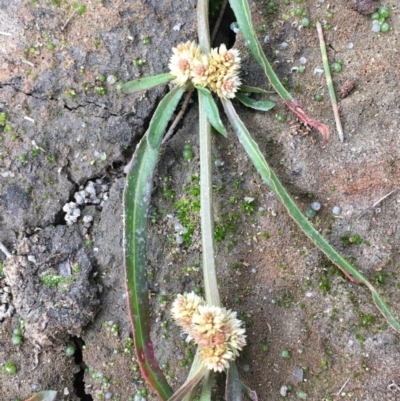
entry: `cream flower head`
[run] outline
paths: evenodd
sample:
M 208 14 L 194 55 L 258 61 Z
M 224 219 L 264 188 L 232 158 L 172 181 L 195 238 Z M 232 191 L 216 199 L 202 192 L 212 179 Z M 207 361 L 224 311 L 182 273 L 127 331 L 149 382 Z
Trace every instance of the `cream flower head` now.
M 189 41 L 185 43 L 181 43 L 176 47 L 172 49 L 173 53 L 169 65 L 170 73 L 176 77 L 171 81 L 179 86 L 184 86 L 190 77 L 191 72 L 193 65 L 193 61 L 201 57 L 201 53 L 196 43 L 192 41 Z
M 239 51 L 235 49 L 230 49 L 228 50 L 225 44 L 221 44 L 219 48 L 213 48 L 211 51 L 211 58 L 216 62 L 224 66 L 229 69 L 239 70 L 240 66 L 240 62 L 241 60 L 239 56 Z
M 208 82 L 209 68 L 208 56 L 203 55 L 198 59 L 193 60 L 193 65 L 191 73 L 191 79 L 193 84 L 197 86 L 201 86 L 203 87 L 207 86 Z
M 190 41 L 179 44 L 177 47 L 172 49 L 173 53 L 169 64 L 170 72 L 175 78 L 171 81 L 180 86 L 184 86 L 190 81 L 193 85 L 207 88 L 211 91 L 216 92 L 219 97 L 226 99 L 234 98 L 236 92 L 241 84 L 239 76 L 240 68 L 240 62 L 239 51 L 235 49 L 227 49 L 226 44 L 221 44 L 219 48 L 212 48 L 209 56 L 203 55 L 195 42 Z
M 231 71 L 216 83 L 216 87 L 215 91 L 219 97 L 226 99 L 234 98 L 236 93 L 238 89 L 241 85 L 241 82 L 239 77 L 237 71 Z
M 198 310 L 199 306 L 204 305 L 205 301 L 201 297 L 197 296 L 194 292 L 190 292 L 192 293 L 181 295 L 179 293 L 172 306 L 171 312 L 172 316 L 176 322 L 180 325 L 184 332 L 189 333 L 192 325 L 192 318 L 194 313 Z
M 205 366 L 210 370 L 222 372 L 229 367 L 229 362 L 235 360 L 235 355 L 229 349 L 226 344 L 222 344 L 216 346 L 200 347 L 200 358 Z
M 233 360 L 239 355 L 239 351 L 246 345 L 246 341 L 245 330 L 242 326 L 242 322 L 237 317 L 237 313 L 221 307 L 206 305 L 203 299 L 192 293 L 178 296 L 174 302 L 172 308 L 172 316 L 176 321 L 188 335 L 187 341 L 193 340 L 199 346 L 201 359 L 208 369 L 216 371 L 222 371 L 229 366 L 229 361 Z

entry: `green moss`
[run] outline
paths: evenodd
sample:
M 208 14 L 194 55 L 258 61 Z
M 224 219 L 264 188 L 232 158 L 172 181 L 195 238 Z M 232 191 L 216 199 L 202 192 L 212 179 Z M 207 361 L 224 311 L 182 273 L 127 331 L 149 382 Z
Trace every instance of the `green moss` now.
M 377 285 L 379 286 L 383 286 L 385 284 L 386 274 L 382 272 L 379 272 L 374 276 L 374 280 Z
M 73 276 L 69 276 L 67 277 L 58 275 L 58 274 L 47 273 L 47 274 L 40 276 L 40 280 L 43 284 L 49 288 L 55 288 L 60 291 L 63 292 L 69 290 L 70 286 L 76 278 Z
M 358 234 L 347 234 L 340 237 L 340 238 L 345 246 L 348 246 L 356 244 L 357 245 L 361 243 L 362 241 L 362 239 L 360 235 Z
M 328 278 L 329 277 L 325 274 L 323 274 L 322 276 L 321 274 L 320 280 L 319 289 L 322 290 L 324 295 L 326 295 L 326 293 L 330 291 L 331 288 L 330 285 Z
M 364 344 L 366 339 L 365 338 L 365 337 L 358 333 L 356 333 L 355 336 L 356 339 L 359 340 L 360 343 L 360 347 L 363 348 L 364 348 Z
M 288 292 L 282 295 L 280 299 L 278 299 L 276 303 L 278 306 L 282 306 L 286 308 L 289 308 L 293 302 L 294 300 L 294 295 Z
M 177 214 L 178 218 L 181 223 L 187 230 L 185 233 L 182 233 L 182 237 L 186 246 L 190 246 L 193 233 L 194 233 L 195 228 L 199 223 L 200 201 L 200 186 L 198 180 L 199 180 L 198 176 L 192 176 L 189 184 L 184 185 L 183 189 L 186 193 L 179 201 L 174 204 Z
M 367 327 L 374 323 L 375 322 L 375 318 L 373 315 L 367 314 L 361 314 L 360 317 L 361 319 L 357 327 Z

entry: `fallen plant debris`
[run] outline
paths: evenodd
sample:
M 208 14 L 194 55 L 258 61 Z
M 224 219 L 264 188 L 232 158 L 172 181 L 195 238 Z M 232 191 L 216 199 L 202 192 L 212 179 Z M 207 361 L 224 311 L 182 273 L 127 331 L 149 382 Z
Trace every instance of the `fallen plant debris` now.
M 377 6 L 375 0 L 353 0 L 351 7 L 355 10 L 361 14 L 368 15 L 372 14 L 378 7 Z
M 344 98 L 346 98 L 355 87 L 355 82 L 352 80 L 349 79 L 345 81 L 345 82 L 342 86 L 339 91 L 339 97 L 343 99 Z

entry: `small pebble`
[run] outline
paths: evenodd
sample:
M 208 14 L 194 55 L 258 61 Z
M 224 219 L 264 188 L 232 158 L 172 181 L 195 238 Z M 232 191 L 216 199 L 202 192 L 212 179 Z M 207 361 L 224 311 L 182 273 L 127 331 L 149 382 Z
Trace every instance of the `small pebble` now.
M 237 22 L 233 22 L 230 24 L 230 28 L 234 33 L 238 33 L 240 31 Z
M 376 33 L 380 32 L 380 26 L 379 22 L 380 21 L 374 20 L 372 24 L 372 31 Z
M 93 221 L 93 216 L 89 215 L 85 215 L 83 218 L 83 222 L 85 223 L 89 223 Z
M 349 44 L 348 42 L 347 48 L 349 49 L 353 49 L 354 45 L 351 41 Z
M 117 80 L 115 76 L 113 75 L 109 75 L 107 78 L 107 82 L 112 85 L 115 84 Z
M 340 215 L 342 211 L 342 208 L 338 206 L 334 206 L 332 210 L 332 213 L 335 215 Z
M 288 396 L 287 395 L 287 393 L 288 389 L 287 386 L 283 385 L 280 389 L 280 395 L 284 397 Z
M 303 381 L 303 375 L 304 377 L 303 369 L 298 367 L 296 367 L 293 375 L 294 377 L 294 381 L 298 383 Z
M 214 164 L 216 167 L 220 167 L 224 165 L 224 162 L 219 159 L 215 160 Z
M 112 395 L 112 393 L 108 392 L 107 392 L 104 394 L 106 400 L 107 399 L 111 399 Z
M 319 69 L 318 67 L 314 69 L 314 75 L 318 75 L 318 76 L 323 74 L 324 72 L 324 70 L 320 68 Z
M 311 208 L 316 211 L 319 211 L 321 207 L 321 204 L 318 202 L 316 201 L 311 204 Z
M 288 43 L 287 42 L 283 42 L 282 44 L 281 42 L 281 47 L 284 49 L 288 47 Z
M 183 244 L 184 240 L 182 236 L 180 235 L 176 235 L 176 242 L 178 245 Z
M 172 27 L 173 31 L 180 31 L 182 25 L 184 24 L 181 23 L 177 23 L 179 24 L 174 25 L 173 29 Z M 133 36 L 132 39 L 130 40 L 133 40 Z M 129 37 L 128 38 L 129 40 Z
M 252 273 L 256 273 L 258 271 L 254 268 L 252 268 L 251 271 Z
M 28 258 L 27 256 L 28 261 L 33 262 L 31 263 L 36 263 L 36 257 L 33 255 L 28 255 Z
M 263 41 L 265 42 L 263 43 L 269 43 L 270 41 L 270 37 L 267 35 L 265 36 Z
M 179 223 L 175 223 L 174 228 L 176 233 L 177 232 L 182 232 L 183 228 L 183 225 Z
M 249 365 L 243 365 L 243 370 L 244 372 L 248 372 L 249 370 Z
M 301 57 L 299 60 L 299 61 L 301 64 L 305 64 L 307 61 L 308 60 L 304 57 Z

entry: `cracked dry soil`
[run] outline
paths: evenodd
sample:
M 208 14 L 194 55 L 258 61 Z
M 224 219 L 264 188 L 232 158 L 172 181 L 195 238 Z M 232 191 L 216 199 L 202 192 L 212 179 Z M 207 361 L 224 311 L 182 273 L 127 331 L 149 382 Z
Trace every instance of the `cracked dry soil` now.
M 9 261 L 3 260 L 8 279 L 0 278 L 0 365 L 10 361 L 19 368 L 15 375 L 0 374 L 0 400 L 25 399 L 41 389 L 59 390 L 58 401 L 156 399 L 150 392 L 144 397 L 145 385 L 138 372 L 130 341 L 131 331 L 127 314 L 122 257 L 122 213 L 123 169 L 146 128 L 157 101 L 169 89 L 165 86 L 131 96 L 118 94 L 111 75 L 121 81 L 166 72 L 171 47 L 182 41 L 196 38 L 195 1 L 178 2 L 149 0 L 82 1 L 87 11 L 68 20 L 75 8 L 73 1 L 38 1 L 0 0 L 0 112 L 7 115 L 6 125 L 0 127 L 0 239 L 15 256 Z M 214 135 L 215 218 L 218 231 L 218 274 L 223 304 L 237 311 L 246 324 L 249 342 L 238 362 L 241 378 L 265 401 L 288 399 L 369 401 L 400 400 L 399 335 L 389 328 L 375 307 L 366 288 L 348 282 L 301 233 L 253 169 L 231 130 L 228 139 Z M 315 200 L 322 206 L 313 221 L 323 234 L 377 286 L 396 314 L 400 316 L 399 207 L 400 203 L 399 144 L 400 97 L 398 34 L 400 23 L 397 1 L 368 2 L 374 6 L 385 5 L 392 9 L 388 21 L 393 29 L 385 34 L 372 33 L 370 16 L 356 12 L 351 1 L 331 1 L 332 29 L 325 32 L 330 62 L 343 59 L 343 70 L 332 78 L 337 92 L 347 79 L 355 81 L 355 89 L 339 103 L 345 136 L 344 144 L 338 141 L 324 76 L 314 75 L 314 69 L 323 67 L 315 29 L 299 29 L 291 12 L 298 4 L 277 2 L 278 10 L 270 16 L 265 1 L 249 1 L 255 26 L 266 25 L 259 39 L 270 38 L 263 46 L 281 79 L 287 76 L 289 89 L 314 117 L 331 126 L 331 142 L 322 150 L 315 132 L 302 137 L 303 130 L 275 94 L 270 96 L 277 106 L 267 114 L 237 108 L 276 173 L 305 212 Z M 189 216 L 193 231 L 191 241 L 178 245 L 176 241 L 181 227 L 176 203 L 190 205 L 196 201 L 198 154 L 196 98 L 177 132 L 162 150 L 154 190 L 151 214 L 148 269 L 155 352 L 174 389 L 178 388 L 187 375 L 194 348 L 181 340 L 178 329 L 170 320 L 169 307 L 176 292 L 202 290 L 199 226 L 196 215 Z M 238 38 L 243 60 L 243 82 L 268 88 L 267 81 Z M 306 0 L 301 3 L 310 21 L 326 19 L 327 3 Z M 24 339 L 21 345 L 13 345 L 10 337 L 23 318 L 25 324 Z M 185 142 L 193 145 L 194 159 L 185 162 L 182 155 Z M 304 74 L 292 72 L 301 57 L 307 58 Z M 76 357 L 65 356 L 66 344 L 75 344 Z M 219 378 L 213 399 L 222 399 L 222 382 Z M 281 388 L 290 384 L 293 388 L 283 398 Z M 317 92 L 324 95 L 322 103 L 312 100 Z M 334 205 L 343 209 L 339 216 L 332 215 Z M 345 238 L 361 238 L 347 247 Z M 284 114 L 286 122 L 277 123 L 277 114 Z M 281 358 L 282 349 L 289 351 L 290 358 Z M 244 199 L 252 198 L 251 207 L 244 207 Z

